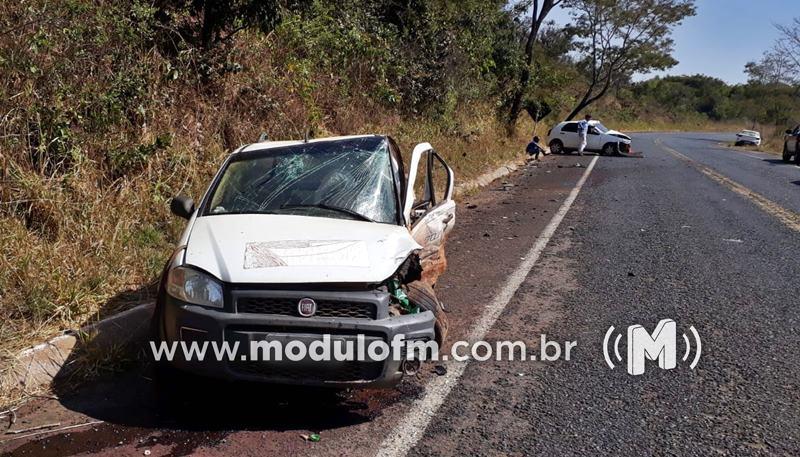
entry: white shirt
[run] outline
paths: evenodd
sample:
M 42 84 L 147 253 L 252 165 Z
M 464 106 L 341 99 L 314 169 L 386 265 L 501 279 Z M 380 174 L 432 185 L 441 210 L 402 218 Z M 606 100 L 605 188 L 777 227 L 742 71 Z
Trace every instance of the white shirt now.
M 587 136 L 589 124 L 587 120 L 583 120 L 579 122 L 578 127 L 578 131 L 579 135 L 583 136 Z

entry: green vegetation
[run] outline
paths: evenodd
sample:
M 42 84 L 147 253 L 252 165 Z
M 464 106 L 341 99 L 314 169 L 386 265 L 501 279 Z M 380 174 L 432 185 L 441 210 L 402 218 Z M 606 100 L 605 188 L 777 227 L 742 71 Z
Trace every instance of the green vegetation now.
M 528 134 L 506 138 L 502 125 L 496 121 L 496 103 L 504 72 L 515 58 L 504 49 L 514 47 L 513 18 L 500 1 L 385 1 L 381 2 L 331 1 L 260 2 L 144 1 L 31 0 L 0 3 L 0 313 L 0 357 L 8 357 L 24 346 L 152 297 L 157 277 L 183 224 L 169 214 L 168 200 L 179 192 L 198 197 L 227 153 L 267 132 L 274 139 L 300 139 L 309 131 L 316 136 L 378 132 L 393 134 L 407 152 L 416 140 L 434 143 L 464 180 L 521 154 Z
M 267 132 L 272 139 L 379 132 L 392 134 L 407 152 L 415 141 L 431 141 L 455 169 L 461 181 L 520 155 L 534 128 L 542 133 L 570 113 L 590 108 L 599 118 L 627 123 L 648 118 L 662 125 L 702 125 L 714 120 L 779 125 L 798 118 L 795 82 L 756 81 L 734 88 L 707 77 L 667 78 L 632 84 L 633 74 L 671 65 L 671 28 L 694 10 L 689 0 L 504 1 L 498 0 L 214 0 L 65 0 L 0 2 L 0 313 L 0 362 L 25 345 L 152 297 L 158 275 L 183 224 L 169 215 L 168 200 L 179 192 L 198 197 L 227 153 Z M 650 39 L 622 45 L 615 37 L 605 49 L 587 46 L 593 7 L 607 12 L 595 30 L 640 30 Z M 547 23 L 547 14 L 556 5 L 572 8 L 578 29 Z M 596 66 L 593 56 L 618 56 L 623 66 Z

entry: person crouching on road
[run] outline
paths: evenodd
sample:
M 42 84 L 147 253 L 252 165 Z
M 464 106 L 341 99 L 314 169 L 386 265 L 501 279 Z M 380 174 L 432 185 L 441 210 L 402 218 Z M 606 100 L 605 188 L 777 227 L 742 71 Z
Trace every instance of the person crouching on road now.
M 592 116 L 587 114 L 584 120 L 578 123 L 578 131 L 580 142 L 578 153 L 582 157 L 587 144 L 587 137 L 589 125 L 589 120 L 591 122 Z
M 543 148 L 539 144 L 540 140 L 538 136 L 534 136 L 532 140 L 526 147 L 526 153 L 530 156 L 535 160 L 539 160 L 539 155 L 543 152 Z

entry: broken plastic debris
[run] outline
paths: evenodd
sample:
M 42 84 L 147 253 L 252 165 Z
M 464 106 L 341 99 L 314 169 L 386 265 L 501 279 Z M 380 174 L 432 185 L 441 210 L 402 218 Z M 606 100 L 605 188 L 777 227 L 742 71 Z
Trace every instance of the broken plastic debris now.
M 309 436 L 308 440 L 312 442 L 318 442 L 321 440 L 321 436 L 318 434 L 314 433 Z
M 434 371 L 438 376 L 442 376 L 446 374 L 447 372 L 447 370 L 445 366 L 441 365 L 437 365 L 434 367 Z
M 400 285 L 399 280 L 393 280 L 389 282 L 389 291 L 394 299 L 395 298 L 403 310 L 410 314 L 415 314 L 420 311 L 419 306 L 411 304 L 405 292 Z

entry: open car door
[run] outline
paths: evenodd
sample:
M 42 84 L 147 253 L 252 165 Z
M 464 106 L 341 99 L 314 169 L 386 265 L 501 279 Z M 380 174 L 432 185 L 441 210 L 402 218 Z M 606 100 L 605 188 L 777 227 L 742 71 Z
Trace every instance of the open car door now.
M 445 241 L 455 222 L 455 203 L 453 199 L 454 179 L 454 172 L 433 149 L 429 143 L 421 143 L 414 148 L 410 163 L 404 205 L 404 219 L 409 224 L 412 237 L 423 247 L 420 257 L 423 270 L 423 280 L 432 286 L 446 268 L 446 260 L 444 251 Z

